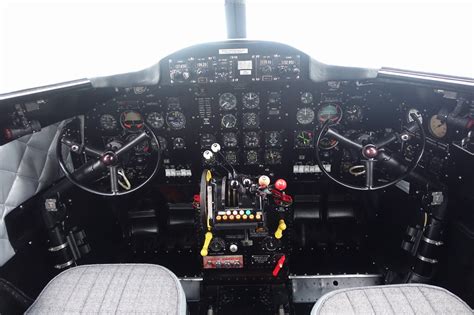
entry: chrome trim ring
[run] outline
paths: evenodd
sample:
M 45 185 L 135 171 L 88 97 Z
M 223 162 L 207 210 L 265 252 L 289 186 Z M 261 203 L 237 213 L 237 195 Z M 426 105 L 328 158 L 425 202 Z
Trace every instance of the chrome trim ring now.
M 445 243 L 442 241 L 438 241 L 430 239 L 424 236 L 423 235 L 422 240 L 425 242 L 432 245 L 439 246 L 443 245 Z
M 66 242 L 62 244 L 54 247 L 48 248 L 48 251 L 53 252 L 55 252 L 65 248 L 68 246 L 68 243 Z
M 417 258 L 424 262 L 431 263 L 429 264 L 434 264 L 438 263 L 438 260 L 436 259 L 428 258 L 423 256 L 419 254 L 417 254 Z
M 56 265 L 53 267 L 56 269 L 63 269 L 72 265 L 75 263 L 74 259 L 71 259 L 71 260 L 65 263 Z

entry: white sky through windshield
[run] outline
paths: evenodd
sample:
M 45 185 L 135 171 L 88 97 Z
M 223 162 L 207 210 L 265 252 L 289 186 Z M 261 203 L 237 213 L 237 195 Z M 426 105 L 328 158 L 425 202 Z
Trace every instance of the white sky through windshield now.
M 139 2 L 135 1 L 108 1 L 104 0 L 73 2 L 69 1 L 4 1 L 0 2 L 0 92 L 5 92 L 80 78 L 134 71 L 152 65 L 171 52 L 198 43 L 226 39 L 224 0 Z M 331 64 L 377 68 L 383 66 L 463 76 L 474 77 L 474 1 L 372 1 L 281 1 L 247 0 L 247 36 L 252 39 L 271 40 L 289 44 L 308 53 L 317 60 Z

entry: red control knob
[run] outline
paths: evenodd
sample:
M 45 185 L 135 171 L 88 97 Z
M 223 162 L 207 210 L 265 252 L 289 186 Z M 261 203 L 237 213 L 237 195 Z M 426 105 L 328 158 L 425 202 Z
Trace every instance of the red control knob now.
M 275 188 L 281 191 L 285 190 L 287 187 L 287 182 L 283 179 L 278 179 L 275 183 Z
M 194 202 L 199 203 L 200 201 L 200 196 L 201 195 L 197 194 L 193 196 L 193 200 Z

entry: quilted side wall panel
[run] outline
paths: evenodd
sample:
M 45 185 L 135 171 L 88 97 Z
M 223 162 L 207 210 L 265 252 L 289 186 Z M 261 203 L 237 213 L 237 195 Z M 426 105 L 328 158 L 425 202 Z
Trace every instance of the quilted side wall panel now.
M 5 216 L 11 211 L 59 178 L 61 174 L 58 162 L 56 158 L 56 140 L 58 136 L 59 124 L 55 124 L 48 127 L 44 128 L 39 132 L 32 135 L 28 135 L 6 144 L 0 147 L 0 266 L 9 260 L 15 253 L 8 239 L 7 230 L 5 224 Z

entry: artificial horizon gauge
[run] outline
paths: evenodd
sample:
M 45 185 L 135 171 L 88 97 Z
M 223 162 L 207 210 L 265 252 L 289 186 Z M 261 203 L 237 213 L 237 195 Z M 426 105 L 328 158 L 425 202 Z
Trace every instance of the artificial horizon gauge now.
M 131 110 L 130 110 L 122 112 L 120 117 L 120 121 L 123 128 L 125 129 L 133 132 L 141 130 L 143 128 L 144 124 L 142 115 L 139 112 Z
M 306 107 L 298 110 L 296 114 L 296 118 L 299 123 L 303 125 L 309 124 L 313 122 L 315 115 L 315 114 L 314 110 L 308 107 Z
M 219 105 L 221 109 L 226 110 L 231 110 L 235 108 L 237 104 L 237 99 L 235 95 L 227 92 L 228 93 L 223 93 L 219 98 Z
M 303 93 L 302 93 L 300 98 L 301 102 L 301 103 L 305 104 L 309 104 L 312 103 L 313 99 L 313 95 L 309 92 L 305 92 Z
M 152 112 L 148 114 L 146 118 L 146 121 L 151 127 L 155 129 L 159 129 L 163 127 L 165 122 L 163 117 L 160 113 L 156 112 Z
M 117 126 L 117 121 L 113 115 L 107 114 L 102 114 L 99 119 L 100 126 L 103 130 L 112 131 L 110 130 L 115 130 Z
M 447 133 L 447 126 L 446 122 L 441 121 L 438 117 L 438 115 L 433 115 L 430 120 L 429 126 L 429 130 L 431 134 L 435 137 L 440 139 L 445 137 Z
M 340 106 L 336 104 L 330 104 L 321 107 L 318 112 L 318 121 L 321 123 L 325 123 L 329 119 L 332 123 L 336 123 L 340 121 L 342 117 L 342 111 Z
M 258 94 L 254 92 L 249 92 L 245 94 L 244 93 L 242 100 L 244 108 L 253 109 L 257 108 L 260 102 L 260 98 Z

